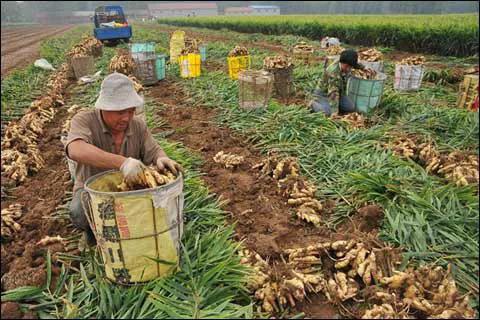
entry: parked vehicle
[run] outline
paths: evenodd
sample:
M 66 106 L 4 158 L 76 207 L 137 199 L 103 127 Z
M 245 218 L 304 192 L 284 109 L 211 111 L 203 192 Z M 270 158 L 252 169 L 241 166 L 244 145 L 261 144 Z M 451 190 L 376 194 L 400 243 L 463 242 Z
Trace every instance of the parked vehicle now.
M 95 38 L 103 42 L 109 41 L 110 42 L 117 42 L 122 41 L 129 42 L 129 40 L 132 36 L 132 28 L 129 26 L 121 6 L 111 5 L 113 6 L 100 6 L 95 9 L 94 20 L 94 34 Z

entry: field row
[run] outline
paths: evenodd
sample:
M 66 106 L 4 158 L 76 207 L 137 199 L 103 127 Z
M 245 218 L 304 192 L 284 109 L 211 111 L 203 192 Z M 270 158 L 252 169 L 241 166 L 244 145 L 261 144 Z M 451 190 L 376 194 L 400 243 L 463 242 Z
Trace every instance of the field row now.
M 280 101 L 274 99 L 264 113 L 248 113 L 238 108 L 238 85 L 228 78 L 225 68 L 225 56 L 242 37 L 223 31 L 223 36 L 232 40 L 213 41 L 212 31 L 200 29 L 188 29 L 197 37 L 208 43 L 207 51 L 210 63 L 205 68 L 200 78 L 186 83 L 191 95 L 200 104 L 214 106 L 222 110 L 222 122 L 246 135 L 266 152 L 271 149 L 282 150 L 286 154 L 298 157 L 306 175 L 313 178 L 319 187 L 322 198 L 343 202 L 332 218 L 341 220 L 368 201 L 381 203 L 388 213 L 382 228 L 383 237 L 391 242 L 409 248 L 409 255 L 421 260 L 444 259 L 448 250 L 460 243 L 468 244 L 459 251 L 468 248 L 461 259 L 454 258 L 458 264 L 458 277 L 464 288 L 470 288 L 477 292 L 476 273 L 470 270 L 477 270 L 478 246 L 474 240 L 479 228 L 466 229 L 469 221 L 476 221 L 477 202 L 474 188 L 467 190 L 441 181 L 410 161 L 405 161 L 379 147 L 382 141 L 394 140 L 395 135 L 414 135 L 425 141 L 431 141 L 445 151 L 459 148 L 478 155 L 478 117 L 475 113 L 455 108 L 451 99 L 441 107 L 434 107 L 429 102 L 436 96 L 444 100 L 456 95 L 455 91 L 441 94 L 442 86 L 430 86 L 426 84 L 419 92 L 400 94 L 388 89 L 384 94 L 384 101 L 370 117 L 373 122 L 364 129 L 352 130 L 317 114 L 309 115 L 303 104 L 287 107 Z M 323 72 L 323 65 L 299 65 L 295 67 L 294 79 L 299 97 L 307 95 Z M 263 57 L 277 53 L 252 44 L 252 68 L 262 68 Z M 156 41 L 168 48 L 168 37 L 157 36 Z M 161 33 L 163 27 L 153 28 Z M 149 32 L 151 37 L 156 33 Z M 266 39 L 258 38 L 259 42 Z
M 457 284 L 464 292 L 473 292 L 473 302 L 478 306 L 478 195 L 475 185 L 460 187 L 441 176 L 428 172 L 422 164 L 399 156 L 386 145 L 405 135 L 434 144 L 443 154 L 455 151 L 478 155 L 478 115 L 452 106 L 456 96 L 455 86 L 424 83 L 419 92 L 402 94 L 386 89 L 382 104 L 356 127 L 346 118 L 332 118 L 310 113 L 306 107 L 308 98 L 323 70 L 321 63 L 295 65 L 294 78 L 295 92 L 290 102 L 273 97 L 266 109 L 248 112 L 238 107 L 238 82 L 229 79 L 226 64 L 227 52 L 243 41 L 252 55 L 252 68 L 261 69 L 264 58 L 285 51 L 284 45 L 299 39 L 293 36 L 245 35 L 233 32 L 188 28 L 187 34 L 207 42 L 207 58 L 198 79 L 180 79 L 178 65 L 167 64 L 166 79 L 145 89 L 147 125 L 168 155 L 185 167 L 185 230 L 180 271 L 173 276 L 132 287 L 116 286 L 105 280 L 99 256 L 92 253 L 51 252 L 40 266 L 35 258 L 43 249 L 33 244 L 46 232 L 57 232 L 63 236 L 76 233 L 71 243 L 74 249 L 79 234 L 71 231 L 67 208 L 69 198 L 57 199 L 65 187 L 62 180 L 54 177 L 66 173 L 66 165 L 61 163 L 59 133 L 72 115 L 65 111 L 71 106 L 93 107 L 102 79 L 84 86 L 71 83 L 65 96 L 65 107 L 60 107 L 54 121 L 39 137 L 47 165 L 10 194 L 16 197 L 1 206 L 19 202 L 26 205 L 32 218 L 42 216 L 57 228 L 35 233 L 24 253 L 16 248 L 30 234 L 24 229 L 6 248 L 10 274 L 23 262 L 30 263 L 27 269 L 43 274 L 47 284 L 2 293 L 2 301 L 18 301 L 23 309 L 33 310 L 42 318 L 196 318 L 205 317 L 222 318 L 265 317 L 268 310 L 277 317 L 307 316 L 313 318 L 322 316 L 337 317 L 341 314 L 360 318 L 371 305 L 355 303 L 340 292 L 305 285 L 303 293 L 276 291 L 273 297 L 266 290 L 254 295 L 250 288 L 253 269 L 245 268 L 244 261 L 251 258 L 244 248 L 259 254 L 256 275 L 259 266 L 275 285 L 282 285 L 281 275 L 292 276 L 286 268 L 296 261 L 289 261 L 288 250 L 339 240 L 354 241 L 358 247 L 365 245 L 371 260 L 373 252 L 385 252 L 394 261 L 395 250 L 403 250 L 403 264 L 398 268 L 434 263 L 445 267 L 450 264 Z M 296 158 L 301 176 L 315 192 L 312 202 L 320 204 L 319 224 L 300 220 L 297 212 L 280 193 L 278 180 L 253 168 L 260 163 L 269 163 L 273 151 L 283 160 Z M 2 117 L 8 109 L 12 120 L 22 115 L 23 108 L 36 96 L 22 87 L 34 70 L 26 69 L 7 79 L 6 98 L 2 87 Z M 157 53 L 169 53 L 169 38 L 174 28 L 153 24 L 134 25 L 133 42 L 155 41 Z M 72 43 L 63 38 L 49 40 L 42 46 L 56 66 L 62 61 L 64 52 L 79 39 L 81 29 L 72 31 Z M 316 263 L 330 261 L 321 266 L 323 277 L 339 277 L 349 269 L 333 267 L 332 258 L 313 252 L 315 262 L 307 269 L 317 269 Z M 244 157 L 246 162 L 233 169 L 226 168 L 212 159 L 220 150 Z M 119 48 L 104 47 L 103 54 L 94 64 L 104 78 L 109 72 L 109 63 Z M 424 305 L 414 305 L 402 315 L 421 317 L 436 310 L 418 311 Z M 358 279 L 356 297 L 364 292 L 371 280 L 365 277 Z M 46 75 L 39 74 L 33 86 L 38 94 Z M 331 292 L 328 305 L 312 292 Z M 36 193 L 43 198 L 46 207 L 34 206 Z M 26 230 L 32 229 L 33 222 L 23 218 Z M 392 245 L 401 249 L 379 248 L 380 243 Z M 387 63 L 387 74 L 392 76 L 392 65 Z M 313 273 L 296 279 L 312 279 Z M 325 306 L 319 314 L 316 309 L 320 303 Z M 52 182 L 42 186 L 41 178 Z M 302 300 L 308 292 L 310 301 Z
M 390 16 L 357 16 L 319 15 L 321 16 L 282 16 L 260 17 L 206 17 L 162 19 L 158 22 L 179 26 L 191 26 L 215 29 L 226 29 L 248 33 L 259 33 L 280 35 L 289 34 L 307 37 L 318 40 L 326 36 L 337 37 L 343 42 L 354 45 L 381 46 L 396 48 L 405 51 L 457 56 L 461 57 L 465 56 L 478 55 L 479 45 L 479 34 L 478 15 L 436 15 L 426 16 L 418 15 L 404 16 L 400 15 Z

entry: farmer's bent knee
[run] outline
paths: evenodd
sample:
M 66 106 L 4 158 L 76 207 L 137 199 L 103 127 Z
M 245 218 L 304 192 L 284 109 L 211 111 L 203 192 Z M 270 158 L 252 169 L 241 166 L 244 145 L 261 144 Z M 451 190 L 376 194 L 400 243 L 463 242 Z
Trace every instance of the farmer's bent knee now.
M 340 97 L 339 109 L 340 113 L 346 114 L 344 113 L 350 113 L 355 111 L 355 105 L 350 97 L 344 95 Z
M 81 200 L 83 191 L 85 192 L 83 188 L 79 188 L 81 189 L 76 190 L 73 196 L 72 200 L 70 204 L 70 217 L 74 226 L 85 231 L 90 229 L 83 205 Z

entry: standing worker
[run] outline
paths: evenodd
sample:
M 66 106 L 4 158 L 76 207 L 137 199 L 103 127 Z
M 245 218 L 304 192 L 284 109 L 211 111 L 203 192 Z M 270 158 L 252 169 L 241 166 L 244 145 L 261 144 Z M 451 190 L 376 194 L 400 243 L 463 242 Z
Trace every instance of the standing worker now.
M 313 94 L 315 98 L 311 101 L 310 106 L 313 112 L 322 112 L 329 116 L 333 113 L 338 112 L 342 114 L 353 112 L 355 111 L 355 106 L 353 102 L 346 94 L 346 88 L 348 79 L 352 68 L 359 69 L 364 69 L 365 67 L 358 63 L 358 53 L 354 50 L 350 49 L 348 50 L 344 50 L 341 54 L 339 60 L 335 60 L 326 68 L 322 78 L 318 83 L 316 88 Z
M 144 121 L 137 117 L 134 117 L 136 108 L 142 107 L 144 103 L 143 98 L 136 93 L 133 82 L 126 76 L 120 73 L 114 73 L 107 76 L 102 83 L 100 93 L 95 105 L 95 109 L 79 113 L 73 117 L 65 146 L 66 156 L 77 162 L 73 192 L 73 198 L 70 205 L 70 216 L 74 226 L 84 231 L 84 239 L 88 245 L 95 245 L 95 239 L 87 219 L 81 200 L 85 181 L 92 176 L 111 169 L 119 169 L 123 175 L 126 181 L 136 181 L 147 165 L 154 164 L 161 170 L 167 169 L 176 174 L 178 170 L 182 170 L 180 165 L 168 157 L 151 135 Z

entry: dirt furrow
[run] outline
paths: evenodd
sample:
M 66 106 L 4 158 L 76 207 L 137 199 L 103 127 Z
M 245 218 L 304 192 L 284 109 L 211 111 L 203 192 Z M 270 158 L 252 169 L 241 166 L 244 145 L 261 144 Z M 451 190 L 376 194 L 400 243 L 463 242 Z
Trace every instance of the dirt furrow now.
M 19 27 L 21 28 L 7 29 L 2 29 L 1 36 L 4 37 L 9 37 L 13 35 L 20 34 L 25 32 L 27 33 L 33 28 L 25 27 Z
M 62 33 L 71 28 L 71 25 L 66 27 L 56 28 L 48 33 L 40 32 L 35 34 L 31 36 L 27 36 L 26 38 L 22 37 L 21 41 L 15 41 L 7 46 L 2 48 L 1 53 L 2 57 L 21 48 L 23 48 L 39 42 L 44 39 L 53 36 L 57 34 Z
M 45 166 L 39 172 L 28 178 L 19 186 L 7 192 L 15 198 L 2 200 L 1 206 L 2 210 L 12 204 L 21 204 L 24 208 L 24 215 L 17 221 L 21 226 L 21 230 L 10 240 L 2 244 L 1 257 L 2 292 L 15 287 L 29 285 L 43 286 L 45 279 L 45 256 L 47 248 L 53 253 L 64 250 L 63 246 L 58 243 L 47 246 L 38 246 L 37 242 L 46 236 L 55 236 L 70 237 L 74 230 L 69 220 L 49 219 L 52 213 L 56 211 L 57 206 L 61 205 L 66 191 L 70 191 L 72 186 L 63 151 L 63 146 L 60 140 L 61 130 L 67 116 L 66 108 L 62 106 L 52 122 L 46 126 L 39 144 L 40 151 L 45 161 Z M 6 179 L 2 179 L 2 186 L 8 186 Z M 55 268 L 54 274 L 59 270 Z
M 37 37 L 42 35 L 53 30 L 59 29 L 54 27 L 49 27 L 39 30 L 40 29 L 31 30 L 19 31 L 15 33 L 8 35 L 6 35 L 2 34 L 1 44 L 3 48 L 4 47 L 5 47 L 12 43 L 20 41 L 24 41 L 33 37 Z
M 1 62 L 1 75 L 2 79 L 7 75 L 13 70 L 16 69 L 21 68 L 33 62 L 34 60 L 39 58 L 39 51 L 41 40 L 54 35 L 62 33 L 71 28 L 71 26 L 62 26 L 53 33 L 46 35 L 44 35 L 39 38 L 33 40 L 29 40 L 30 44 L 24 44 L 20 47 L 16 44 L 11 44 L 17 48 L 13 51 L 9 48 L 10 53 L 4 54 L 2 51 Z
M 201 155 L 204 161 L 201 170 L 204 174 L 203 179 L 210 191 L 216 193 L 219 198 L 226 202 L 224 208 L 229 214 L 229 223 L 236 223 L 236 240 L 243 241 L 247 247 L 272 260 L 279 260 L 281 251 L 285 249 L 302 247 L 333 239 L 344 239 L 350 232 L 359 231 L 377 233 L 378 224 L 370 220 L 381 221 L 381 216 L 375 216 L 378 212 L 361 215 L 343 225 L 335 232 L 323 226 L 315 227 L 294 217 L 292 209 L 286 202 L 285 198 L 278 193 L 275 181 L 271 177 L 260 176 L 259 171 L 251 167 L 262 161 L 265 157 L 245 141 L 245 137 L 236 134 L 227 128 L 217 126 L 214 122 L 217 114 L 214 109 L 190 105 L 186 101 L 186 97 L 179 84 L 165 80 L 149 89 L 149 95 L 165 105 L 164 109 L 157 111 L 156 115 L 167 121 L 168 125 L 152 132 L 168 132 L 167 139 L 178 141 Z M 297 310 L 306 312 L 307 316 L 315 318 L 331 318 L 339 315 L 338 310 L 326 301 L 322 294 L 313 298 L 312 303 L 307 302 L 301 303 Z M 245 157 L 245 162 L 234 169 L 228 169 L 213 161 L 213 157 L 220 151 Z
M 60 27 L 62 26 L 57 26 L 51 25 L 49 26 L 44 26 L 38 27 L 40 26 L 34 27 L 24 27 L 13 30 L 9 30 L 3 31 L 3 29 L 1 34 L 2 38 L 2 41 L 6 39 L 10 39 L 16 36 L 21 35 L 28 35 L 46 31 L 47 30 L 51 30 L 51 29 Z
M 15 38 L 22 35 L 26 35 L 36 33 L 38 33 L 38 30 L 17 30 L 19 31 L 14 31 L 7 33 L 2 33 L 1 36 L 1 43 L 2 45 L 9 42 L 13 40 L 15 40 Z

